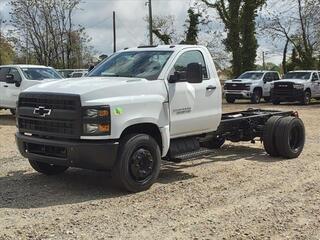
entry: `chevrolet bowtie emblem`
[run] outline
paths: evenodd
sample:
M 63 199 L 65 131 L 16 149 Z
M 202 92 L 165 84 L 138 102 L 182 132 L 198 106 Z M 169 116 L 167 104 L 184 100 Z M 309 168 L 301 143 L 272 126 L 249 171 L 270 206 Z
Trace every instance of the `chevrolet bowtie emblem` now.
M 52 110 L 50 109 L 46 109 L 46 108 L 42 106 L 38 106 L 40 107 L 34 109 L 33 114 L 38 115 L 41 117 L 51 116 L 50 115 Z

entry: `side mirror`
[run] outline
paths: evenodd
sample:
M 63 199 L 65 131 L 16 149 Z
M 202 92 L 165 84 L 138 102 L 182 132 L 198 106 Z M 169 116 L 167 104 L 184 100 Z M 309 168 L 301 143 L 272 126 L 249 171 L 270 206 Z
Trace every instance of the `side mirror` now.
M 187 69 L 186 76 L 187 82 L 192 83 L 200 83 L 204 80 L 203 79 L 202 65 L 198 63 L 191 63 L 187 65 Z
M 6 78 L 5 82 L 11 84 L 12 84 L 16 83 L 14 77 L 15 76 L 11 74 L 7 74 L 6 77 Z

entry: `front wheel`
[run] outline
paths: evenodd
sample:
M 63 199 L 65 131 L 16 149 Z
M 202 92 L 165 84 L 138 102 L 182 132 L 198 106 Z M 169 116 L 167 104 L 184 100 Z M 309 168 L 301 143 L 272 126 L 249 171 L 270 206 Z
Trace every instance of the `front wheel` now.
M 14 116 L 16 115 L 16 110 L 14 109 L 10 109 L 10 113 Z
M 251 103 L 255 104 L 259 104 L 261 100 L 261 94 L 262 96 L 261 90 L 257 89 L 255 89 L 251 97 Z
M 125 137 L 121 140 L 120 145 L 119 153 L 116 165 L 113 170 L 112 174 L 116 184 L 130 192 L 137 192 L 144 191 L 150 188 L 154 183 L 157 179 L 160 171 L 161 156 L 160 149 L 158 144 L 151 136 L 144 134 L 132 134 Z
M 267 103 L 269 103 L 271 99 L 270 97 L 264 97 L 264 101 Z
M 309 105 L 311 102 L 311 93 L 309 91 L 305 91 L 304 96 L 301 102 L 302 105 Z
M 226 99 L 227 103 L 235 103 L 236 98 L 235 100 L 235 98 L 230 96 L 226 96 Z
M 275 100 L 272 100 L 273 105 L 279 105 L 281 103 L 280 100 L 273 99 Z
M 56 175 L 64 172 L 69 168 L 65 166 L 61 166 L 45 163 L 41 162 L 31 159 L 29 159 L 29 162 L 32 168 L 38 172 L 47 175 Z

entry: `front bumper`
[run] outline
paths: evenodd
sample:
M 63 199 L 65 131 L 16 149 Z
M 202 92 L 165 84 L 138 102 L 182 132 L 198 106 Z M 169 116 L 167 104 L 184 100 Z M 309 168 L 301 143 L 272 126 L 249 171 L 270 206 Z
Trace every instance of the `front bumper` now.
M 232 97 L 236 99 L 247 99 L 251 98 L 252 94 L 250 91 L 246 90 L 225 90 L 224 93 L 225 97 Z
M 272 89 L 271 92 L 271 96 L 272 100 L 287 102 L 291 102 L 300 101 L 304 99 L 305 93 L 303 89 Z
M 16 143 L 21 154 L 26 158 L 50 164 L 96 170 L 111 170 L 113 167 L 116 161 L 119 143 L 115 141 L 98 141 L 72 140 L 59 140 L 45 139 L 31 136 L 27 136 L 20 133 L 16 133 Z

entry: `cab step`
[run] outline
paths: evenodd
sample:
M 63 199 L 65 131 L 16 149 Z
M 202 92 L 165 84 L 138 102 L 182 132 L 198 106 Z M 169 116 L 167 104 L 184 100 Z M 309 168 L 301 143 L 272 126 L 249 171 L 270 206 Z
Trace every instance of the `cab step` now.
M 214 150 L 202 148 L 202 149 L 196 151 L 180 154 L 173 156 L 169 159 L 167 161 L 178 163 L 182 162 L 183 161 L 194 159 L 201 157 L 203 157 L 210 154 L 214 153 Z

